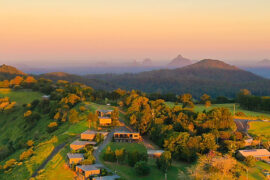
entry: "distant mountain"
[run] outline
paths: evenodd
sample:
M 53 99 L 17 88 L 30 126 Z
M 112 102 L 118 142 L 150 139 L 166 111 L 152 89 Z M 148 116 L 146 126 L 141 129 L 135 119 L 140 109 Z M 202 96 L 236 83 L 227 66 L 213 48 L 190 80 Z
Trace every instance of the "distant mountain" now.
M 143 66 L 149 67 L 154 65 L 153 64 L 153 63 L 151 59 L 149 58 L 147 58 L 143 60 L 142 65 Z
M 186 66 L 192 64 L 192 61 L 189 59 L 185 58 L 181 55 L 179 55 L 171 61 L 167 66 L 170 68 L 177 68 Z
M 186 66 L 182 68 L 157 70 L 133 74 L 115 75 L 117 74 L 90 75 L 86 76 L 89 78 L 102 80 L 113 84 L 118 87 L 130 90 L 133 89 L 138 89 L 147 92 L 174 93 L 179 94 L 186 93 L 190 93 L 197 97 L 201 96 L 204 92 L 214 97 L 221 96 L 225 96 L 234 97 L 239 90 L 245 88 L 251 90 L 254 94 L 261 95 L 270 95 L 270 80 L 265 79 L 250 72 L 245 71 L 218 60 L 214 60 L 206 59 L 191 65 Z
M 51 72 L 53 73 L 49 73 L 38 75 L 37 75 L 34 77 L 41 78 L 45 78 L 53 80 L 53 81 L 64 80 L 71 82 L 76 82 L 80 83 L 85 84 L 92 87 L 96 89 L 99 89 L 110 90 L 118 88 L 116 87 L 112 84 L 108 82 L 105 82 L 101 80 L 97 79 L 86 78 L 82 76 L 71 74 L 63 72 Z
M 268 59 L 264 59 L 260 61 L 256 64 L 259 66 L 263 66 L 264 67 L 265 66 L 270 67 L 270 60 Z
M 0 66 L 0 73 L 8 74 L 15 75 L 26 75 L 25 73 L 12 66 L 9 66 L 4 64 Z

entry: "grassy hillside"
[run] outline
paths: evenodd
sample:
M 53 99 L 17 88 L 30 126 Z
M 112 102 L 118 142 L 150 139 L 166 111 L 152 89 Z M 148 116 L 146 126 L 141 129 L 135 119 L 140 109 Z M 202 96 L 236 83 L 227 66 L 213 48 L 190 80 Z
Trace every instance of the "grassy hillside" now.
M 40 92 L 34 92 L 30 90 L 22 90 L 14 91 L 8 88 L 0 88 L 0 98 L 3 97 L 8 97 L 12 100 L 10 101 L 16 101 L 18 105 L 30 103 L 34 100 L 37 99 L 41 99 L 42 95 Z
M 251 135 L 260 136 L 266 139 L 270 139 L 270 122 L 257 121 L 255 122 L 251 122 L 249 123 L 250 127 L 248 131 Z

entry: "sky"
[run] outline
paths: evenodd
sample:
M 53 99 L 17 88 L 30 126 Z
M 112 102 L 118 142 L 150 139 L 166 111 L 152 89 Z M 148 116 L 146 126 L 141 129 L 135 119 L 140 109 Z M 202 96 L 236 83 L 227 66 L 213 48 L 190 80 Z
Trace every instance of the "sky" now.
M 107 61 L 113 63 L 150 58 L 157 62 L 166 62 L 180 54 L 191 59 L 197 60 L 208 58 L 240 62 L 270 58 L 270 0 L 229 0 L 223 1 L 215 0 L 89 0 L 0 0 L 0 63 L 10 64 L 30 64 L 43 66 L 48 64 L 79 65 L 87 65 L 93 63 Z

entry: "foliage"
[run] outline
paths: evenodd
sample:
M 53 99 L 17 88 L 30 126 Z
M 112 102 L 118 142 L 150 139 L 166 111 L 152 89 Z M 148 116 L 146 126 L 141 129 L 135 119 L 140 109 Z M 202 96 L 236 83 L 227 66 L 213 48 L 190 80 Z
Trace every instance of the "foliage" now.
M 150 169 L 149 166 L 148 166 L 146 161 L 139 161 L 135 164 L 134 168 L 137 174 L 142 176 L 145 175 L 149 174 L 150 173 Z
M 171 167 L 172 159 L 170 151 L 164 151 L 166 152 L 162 153 L 161 157 L 156 160 L 157 167 L 163 171 L 163 172 L 167 172 L 170 167 Z
M 247 166 L 250 167 L 254 167 L 256 163 L 256 159 L 252 156 L 248 156 L 246 157 L 245 157 L 244 161 Z
M 34 152 L 32 148 L 29 149 L 23 152 L 22 153 L 20 156 L 20 161 L 26 160 L 27 159 L 31 156 L 32 156 Z

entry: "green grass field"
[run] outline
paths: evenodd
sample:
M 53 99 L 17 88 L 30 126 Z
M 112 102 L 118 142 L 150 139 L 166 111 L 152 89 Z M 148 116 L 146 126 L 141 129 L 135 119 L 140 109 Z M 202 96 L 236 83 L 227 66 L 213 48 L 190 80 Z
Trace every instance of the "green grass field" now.
M 270 122 L 259 121 L 255 121 L 253 122 L 249 122 L 250 127 L 248 131 L 250 135 L 260 136 L 264 138 L 265 139 L 270 139 Z
M 45 169 L 41 170 L 40 172 L 41 172 L 36 178 L 36 179 L 43 180 L 59 180 L 57 179 L 73 180 L 75 175 L 75 173 L 70 169 L 66 163 L 67 157 L 66 159 L 66 154 L 67 154 L 69 150 L 69 146 L 67 145 L 66 147 L 56 154 L 50 162 L 46 165 Z
M 165 175 L 162 171 L 157 168 L 155 159 L 148 159 L 148 164 L 151 170 L 149 175 L 145 176 L 138 177 L 138 176 L 135 171 L 134 168 L 127 165 L 108 162 L 103 162 L 107 167 L 114 171 L 123 178 L 127 180 L 138 180 L 136 179 L 145 180 L 163 180 Z M 182 162 L 178 162 L 174 161 L 172 164 L 172 167 L 168 170 L 167 177 L 168 180 L 173 180 L 178 179 L 178 173 L 179 169 L 185 172 L 186 172 L 187 168 L 191 167 L 193 165 L 188 163 Z M 112 142 L 107 145 L 110 146 L 112 150 L 124 148 L 128 151 L 132 151 L 136 150 L 140 152 L 146 151 L 146 149 L 143 144 L 131 143 L 120 143 Z M 101 158 L 106 148 L 103 151 L 100 156 Z
M 12 101 L 16 101 L 18 105 L 30 103 L 34 100 L 37 99 L 41 99 L 42 95 L 43 94 L 39 92 L 35 92 L 30 90 L 22 90 L 14 91 L 8 88 L 0 88 L 0 98 L 8 96 L 11 100 Z
M 230 109 L 231 113 L 233 113 L 234 109 L 234 104 L 211 104 L 213 105 L 207 108 L 203 105 L 199 104 L 196 104 L 194 110 L 196 112 L 201 112 L 205 110 L 207 111 L 213 109 L 211 108 L 220 107 L 224 107 Z M 263 117 L 270 118 L 270 113 L 262 112 L 258 112 L 246 110 L 239 107 L 239 105 L 236 105 L 236 112 L 241 112 L 245 113 L 245 115 L 253 117 Z M 166 102 L 166 105 L 170 107 L 179 106 L 181 106 L 181 104 L 175 105 L 175 103 L 173 102 Z

